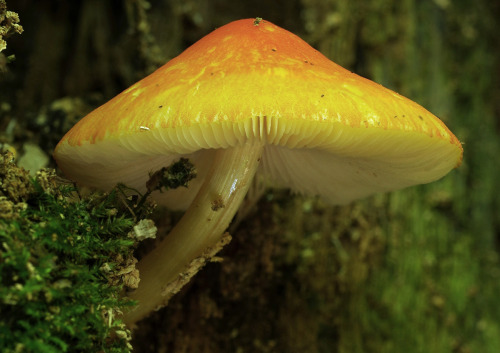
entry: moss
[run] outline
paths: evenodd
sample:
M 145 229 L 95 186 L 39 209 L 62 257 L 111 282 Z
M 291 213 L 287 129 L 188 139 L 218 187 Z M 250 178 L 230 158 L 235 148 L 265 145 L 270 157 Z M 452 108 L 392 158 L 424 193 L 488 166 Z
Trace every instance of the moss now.
M 26 171 L 15 166 L 9 156 L 3 155 L 0 164 L 0 190 L 2 194 L 0 224 L 0 342 L 3 352 L 127 352 L 131 350 L 129 343 L 130 333 L 119 319 L 120 313 L 134 303 L 120 296 L 125 284 L 130 282 L 128 278 L 133 270 L 134 259 L 130 255 L 136 240 L 127 236 L 134 223 L 133 219 L 117 209 L 117 193 L 103 194 L 92 194 L 90 198 L 81 199 L 72 185 L 58 183 L 55 174 L 49 171 L 40 172 L 35 179 L 28 178 Z

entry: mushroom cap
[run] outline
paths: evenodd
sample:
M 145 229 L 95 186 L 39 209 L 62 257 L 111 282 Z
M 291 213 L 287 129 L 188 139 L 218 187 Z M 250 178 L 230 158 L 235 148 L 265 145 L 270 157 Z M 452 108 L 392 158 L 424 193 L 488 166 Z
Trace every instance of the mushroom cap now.
M 55 149 L 54 156 L 59 166 L 66 176 L 81 184 L 102 189 L 109 189 L 119 182 L 144 191 L 150 173 L 170 164 L 181 156 L 190 158 L 197 168 L 198 176 L 188 187 L 157 194 L 171 207 L 183 208 L 190 204 L 210 166 L 214 151 L 248 143 L 265 145 L 259 174 L 276 186 L 288 187 L 298 192 L 321 195 L 334 204 L 344 204 L 373 193 L 394 190 L 439 179 L 461 163 L 463 150 L 460 142 L 439 119 L 416 103 L 376 83 L 352 73 L 331 61 L 297 36 L 265 20 L 244 19 L 230 23 L 213 31 L 153 73 L 133 85 L 82 119 L 64 136 Z

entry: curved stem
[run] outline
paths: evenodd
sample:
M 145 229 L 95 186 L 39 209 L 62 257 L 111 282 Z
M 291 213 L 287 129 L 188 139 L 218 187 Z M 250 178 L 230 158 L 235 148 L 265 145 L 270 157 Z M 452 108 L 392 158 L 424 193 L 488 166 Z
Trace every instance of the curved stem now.
M 138 289 L 129 295 L 130 299 L 138 300 L 138 305 L 124 316 L 124 321 L 129 325 L 133 324 L 146 316 L 152 311 L 164 305 L 175 292 L 168 290 L 169 286 L 179 280 L 196 258 L 202 257 L 207 250 L 214 247 L 221 238 L 238 209 L 246 194 L 259 164 L 263 147 L 259 144 L 246 144 L 246 145 L 223 150 L 217 150 L 212 167 L 193 202 L 181 219 L 163 241 L 151 252 L 139 261 L 140 281 Z

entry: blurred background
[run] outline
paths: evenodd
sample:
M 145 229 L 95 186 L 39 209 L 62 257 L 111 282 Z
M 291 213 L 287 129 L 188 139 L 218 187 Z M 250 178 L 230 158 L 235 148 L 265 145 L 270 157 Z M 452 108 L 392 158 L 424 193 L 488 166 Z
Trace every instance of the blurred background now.
M 316 199 L 297 196 L 283 190 L 269 190 L 241 223 L 232 229 L 233 240 L 220 254 L 225 261 L 208 265 L 165 308 L 139 324 L 133 341 L 135 352 L 500 352 L 500 265 L 499 261 L 500 221 L 500 43 L 500 1 L 494 0 L 171 0 L 36 0 L 7 0 L 7 9 L 18 13 L 25 32 L 8 36 L 6 49 L 0 52 L 0 147 L 16 151 L 19 163 L 33 170 L 54 165 L 51 156 L 55 144 L 78 119 L 151 72 L 214 29 L 236 19 L 262 17 L 298 35 L 335 62 L 416 101 L 442 119 L 464 145 L 464 163 L 438 182 L 368 199 L 343 207 L 329 206 Z

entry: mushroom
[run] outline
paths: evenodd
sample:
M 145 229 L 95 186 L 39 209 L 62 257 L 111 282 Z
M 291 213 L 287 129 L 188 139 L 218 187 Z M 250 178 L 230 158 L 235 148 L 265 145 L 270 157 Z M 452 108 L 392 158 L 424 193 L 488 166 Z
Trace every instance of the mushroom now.
M 160 202 L 174 208 L 188 208 L 183 217 L 163 241 L 138 263 L 141 279 L 139 288 L 129 296 L 138 300 L 138 306 L 123 317 L 131 325 L 165 302 L 165 289 L 185 271 L 188 265 L 217 243 L 233 218 L 256 174 L 270 185 L 289 188 L 300 193 L 321 196 L 333 204 L 344 204 L 377 192 L 385 192 L 437 180 L 461 164 L 463 150 L 460 142 L 439 119 L 419 105 L 380 85 L 350 72 L 331 61 L 297 36 L 265 20 L 244 19 L 230 23 L 213 31 L 153 73 L 130 87 L 82 119 L 64 136 L 55 149 L 54 156 L 63 174 L 79 183 L 100 189 L 109 189 L 119 182 L 143 191 L 150 174 L 182 157 L 189 158 L 196 167 L 197 176 L 188 187 L 152 195 Z

